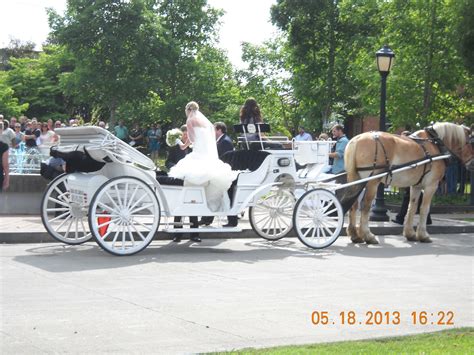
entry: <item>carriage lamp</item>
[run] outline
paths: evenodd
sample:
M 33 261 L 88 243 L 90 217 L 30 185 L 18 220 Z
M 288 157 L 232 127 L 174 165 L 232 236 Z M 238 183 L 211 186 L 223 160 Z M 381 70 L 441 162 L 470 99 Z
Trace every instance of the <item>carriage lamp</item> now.
M 282 167 L 286 167 L 290 165 L 291 163 L 290 159 L 286 158 L 279 158 L 277 162 L 278 164 L 278 166 Z
M 386 132 L 386 85 L 387 77 L 393 67 L 395 55 L 393 51 L 385 44 L 381 49 L 376 52 L 376 57 L 377 67 L 381 77 L 380 114 L 380 131 Z M 375 203 L 372 209 L 370 217 L 370 221 L 388 221 L 389 219 L 384 202 L 384 184 L 380 183 L 378 187 Z

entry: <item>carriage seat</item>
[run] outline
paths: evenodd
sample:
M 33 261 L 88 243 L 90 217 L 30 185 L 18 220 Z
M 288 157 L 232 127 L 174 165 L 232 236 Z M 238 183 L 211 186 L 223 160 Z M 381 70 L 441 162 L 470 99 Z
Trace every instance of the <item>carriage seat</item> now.
M 57 158 L 62 158 L 66 163 L 66 173 L 84 172 L 87 173 L 91 172 L 95 172 L 103 168 L 105 164 L 104 162 L 100 162 L 92 158 L 86 148 L 84 146 L 84 151 L 77 150 L 73 151 L 63 152 L 59 151 L 57 148 L 53 147 L 50 150 L 50 156 Z
M 270 153 L 265 151 L 257 151 L 241 150 L 236 151 L 230 151 L 225 153 L 221 158 L 221 160 L 230 165 L 233 170 L 246 170 L 255 171 L 261 166 L 263 162 Z
M 160 185 L 165 185 L 180 186 L 184 186 L 184 180 L 175 178 L 168 176 L 166 172 L 160 171 L 156 171 L 156 179 Z

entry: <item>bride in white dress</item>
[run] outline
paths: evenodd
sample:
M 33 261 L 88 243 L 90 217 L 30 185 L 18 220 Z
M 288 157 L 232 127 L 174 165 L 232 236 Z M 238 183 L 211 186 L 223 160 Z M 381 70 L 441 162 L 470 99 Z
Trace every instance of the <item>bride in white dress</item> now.
M 191 101 L 186 106 L 187 126 L 188 136 L 193 145 L 193 151 L 171 168 L 169 176 L 176 178 L 183 179 L 186 185 L 205 185 L 206 197 L 209 209 L 213 211 L 225 211 L 230 207 L 230 203 L 227 192 L 233 180 L 238 176 L 238 171 L 232 171 L 230 166 L 218 159 L 214 125 L 199 111 L 198 103 Z

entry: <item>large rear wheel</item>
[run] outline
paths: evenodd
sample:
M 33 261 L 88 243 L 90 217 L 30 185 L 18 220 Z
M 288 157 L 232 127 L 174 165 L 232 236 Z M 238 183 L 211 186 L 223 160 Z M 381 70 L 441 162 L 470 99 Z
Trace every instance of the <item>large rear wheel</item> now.
M 153 239 L 159 226 L 161 210 L 159 202 L 153 189 L 144 181 L 134 177 L 117 177 L 106 182 L 98 189 L 92 200 L 89 210 L 89 226 L 96 241 L 103 249 L 112 254 L 120 256 L 138 253 L 147 247 Z

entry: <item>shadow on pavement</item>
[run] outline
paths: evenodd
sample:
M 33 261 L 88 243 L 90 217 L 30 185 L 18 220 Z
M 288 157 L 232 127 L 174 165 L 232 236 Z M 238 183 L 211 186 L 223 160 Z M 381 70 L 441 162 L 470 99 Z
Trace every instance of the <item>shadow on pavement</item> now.
M 320 250 L 313 250 L 305 247 L 296 239 L 285 239 L 274 242 L 268 242 L 264 240 L 249 240 L 237 245 L 237 249 L 230 249 L 225 246 L 226 239 L 203 239 L 202 245 L 185 241 L 179 244 L 162 242 L 152 244 L 142 252 L 131 256 L 119 257 L 108 254 L 92 242 L 77 246 L 72 246 L 60 244 L 51 244 L 34 247 L 26 250 L 28 254 L 13 257 L 15 261 L 54 273 L 88 270 L 115 269 L 151 263 L 163 264 L 190 263 L 202 263 L 217 261 L 228 263 L 236 263 L 253 264 L 262 261 L 280 260 L 292 257 L 318 259 L 323 261 L 339 256 L 344 256 L 366 258 L 395 258 L 428 255 L 448 255 L 471 256 L 473 252 L 472 235 L 468 234 L 442 236 L 432 236 L 433 243 L 427 244 L 406 242 L 402 236 L 385 236 L 378 237 L 380 244 L 376 246 L 369 246 L 365 244 L 351 244 L 347 238 L 341 238 L 328 248 Z

